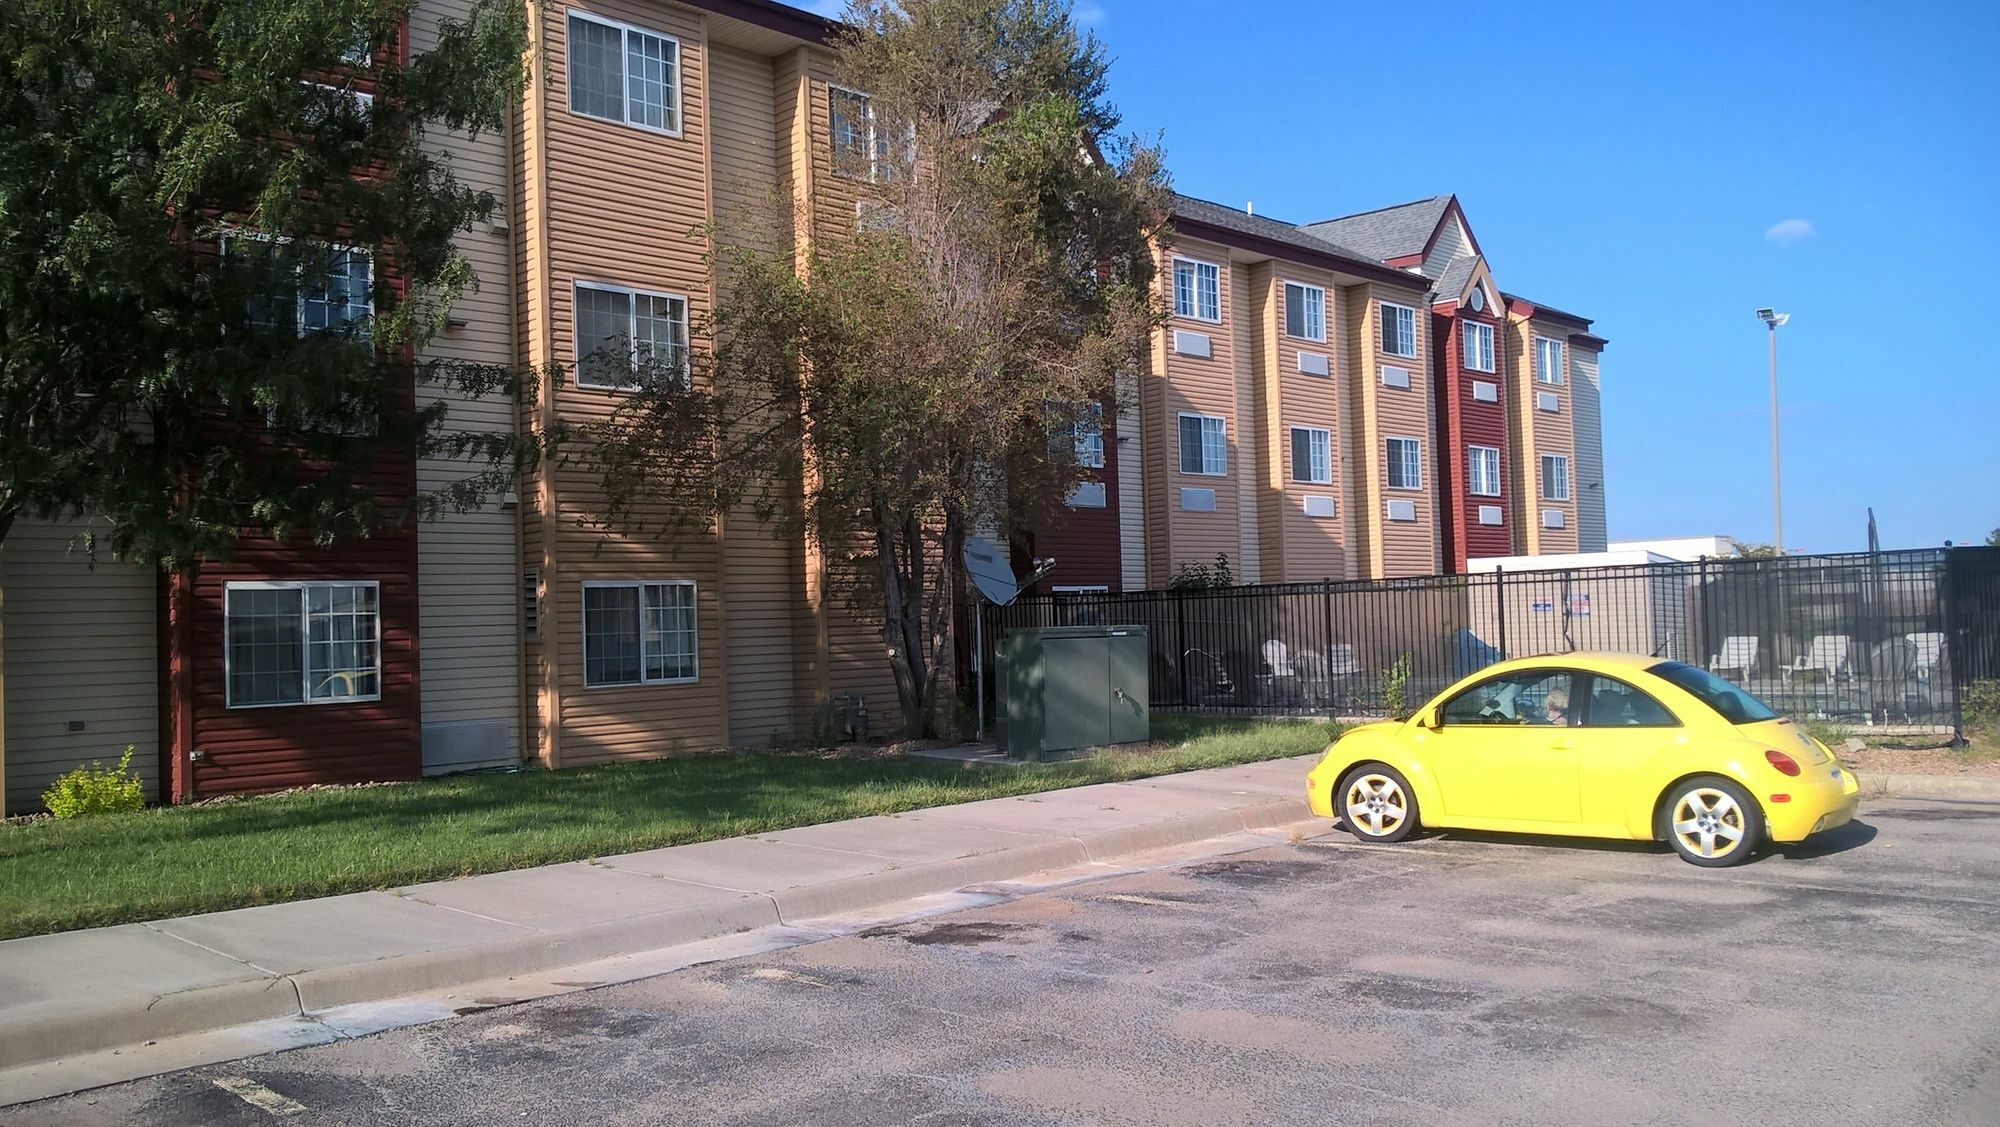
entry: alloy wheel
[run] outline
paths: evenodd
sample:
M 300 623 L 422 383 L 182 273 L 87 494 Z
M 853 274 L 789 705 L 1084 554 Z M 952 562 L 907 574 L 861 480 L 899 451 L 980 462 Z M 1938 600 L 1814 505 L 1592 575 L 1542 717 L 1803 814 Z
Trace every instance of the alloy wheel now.
M 1702 787 L 1687 790 L 1676 801 L 1671 824 L 1672 831 L 1688 852 L 1705 859 L 1719 859 L 1728 856 L 1743 846 L 1746 836 L 1744 811 L 1734 798 L 1718 789 Z
M 1392 833 L 1407 820 L 1409 808 L 1408 798 L 1398 782 L 1384 774 L 1370 773 L 1352 779 L 1345 798 L 1344 812 L 1350 826 L 1374 836 L 1382 836 Z

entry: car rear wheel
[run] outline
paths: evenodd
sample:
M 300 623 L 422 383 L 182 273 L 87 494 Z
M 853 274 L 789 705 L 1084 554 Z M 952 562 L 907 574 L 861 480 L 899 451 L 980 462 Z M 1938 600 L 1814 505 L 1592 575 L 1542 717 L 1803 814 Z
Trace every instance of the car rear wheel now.
M 1673 789 L 1662 809 L 1663 835 L 1686 862 L 1705 867 L 1720 867 L 1738 864 L 1748 860 L 1762 840 L 1764 829 L 1762 812 L 1753 798 L 1737 784 L 1725 778 L 1707 775 L 1682 782 Z
M 1406 780 L 1394 769 L 1378 762 L 1356 767 L 1343 778 L 1336 793 L 1336 811 L 1352 834 L 1364 843 L 1395 843 L 1408 837 L 1419 828 L 1417 802 Z

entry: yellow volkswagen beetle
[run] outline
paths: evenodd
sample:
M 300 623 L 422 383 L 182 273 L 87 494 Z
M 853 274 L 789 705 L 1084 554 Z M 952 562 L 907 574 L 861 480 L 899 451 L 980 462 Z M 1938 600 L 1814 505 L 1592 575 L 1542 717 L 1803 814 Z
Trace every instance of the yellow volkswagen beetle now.
M 1574 653 L 1508 661 L 1487 667 L 1449 687 L 1406 720 L 1372 723 L 1344 733 L 1308 775 L 1308 801 L 1316 815 L 1339 818 L 1362 842 L 1397 843 L 1423 827 L 1666 841 L 1688 862 L 1721 867 L 1746 861 L 1763 841 L 1794 842 L 1851 820 L 1858 805 L 1859 783 L 1829 749 L 1745 691 L 1699 667 L 1655 658 L 1599 653 Z

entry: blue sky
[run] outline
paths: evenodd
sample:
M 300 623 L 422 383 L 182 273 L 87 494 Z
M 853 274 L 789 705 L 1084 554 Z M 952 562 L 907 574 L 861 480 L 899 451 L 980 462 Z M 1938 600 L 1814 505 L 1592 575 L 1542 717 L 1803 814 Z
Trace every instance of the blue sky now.
M 1863 548 L 1867 505 L 1874 505 L 1886 547 L 1980 541 L 2000 520 L 2000 351 L 1989 343 L 2000 287 L 2000 5 L 1987 2 L 1546 3 L 1333 4 L 1303 0 L 1083 0 L 1076 8 L 1113 53 L 1112 94 L 1130 129 L 1159 131 L 1179 191 L 1299 223 L 1447 192 L 1458 194 L 1501 287 L 1589 317 L 1611 342 L 1603 363 L 1607 497 L 1612 538 L 1712 534 L 1771 540 L 1766 332 L 1752 311 L 1768 305 L 1794 314 L 1779 336 L 1786 543 L 1797 551 Z

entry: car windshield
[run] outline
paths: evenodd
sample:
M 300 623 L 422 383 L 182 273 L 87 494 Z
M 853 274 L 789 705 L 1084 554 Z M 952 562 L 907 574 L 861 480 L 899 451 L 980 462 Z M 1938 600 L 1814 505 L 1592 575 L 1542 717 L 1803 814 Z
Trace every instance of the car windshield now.
M 1752 695 L 1730 682 L 1702 668 L 1678 662 L 1663 662 L 1649 668 L 1649 672 L 1685 690 L 1707 704 L 1732 724 L 1742 725 L 1776 719 L 1778 714 Z

